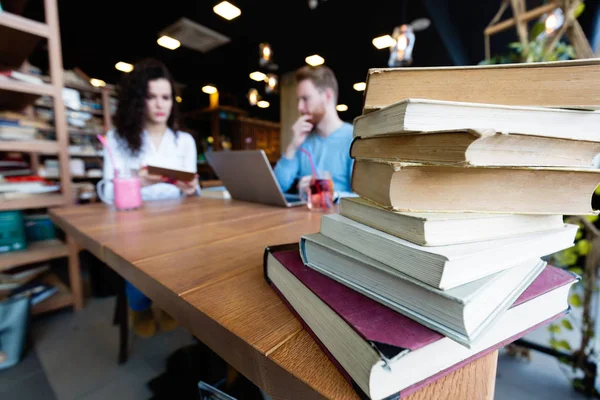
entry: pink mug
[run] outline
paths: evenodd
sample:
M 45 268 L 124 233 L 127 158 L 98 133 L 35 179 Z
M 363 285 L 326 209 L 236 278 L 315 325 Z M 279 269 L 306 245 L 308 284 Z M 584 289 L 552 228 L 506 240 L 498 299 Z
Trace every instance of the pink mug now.
M 117 210 L 130 210 L 140 208 L 142 204 L 141 191 L 141 185 L 140 180 L 136 174 L 129 174 L 116 177 L 112 180 L 114 192 L 114 202 L 106 196 L 104 192 L 105 184 L 110 181 L 104 179 L 100 180 L 96 185 L 99 197 L 105 204 L 114 205 Z

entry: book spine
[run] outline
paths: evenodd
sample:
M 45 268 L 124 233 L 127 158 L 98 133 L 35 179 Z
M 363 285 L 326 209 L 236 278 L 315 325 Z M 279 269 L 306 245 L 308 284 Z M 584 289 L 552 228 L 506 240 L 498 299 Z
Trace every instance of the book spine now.
M 287 243 L 289 244 L 284 244 L 265 247 L 263 254 L 263 274 L 266 281 L 268 283 L 271 285 L 271 282 L 268 276 L 267 265 L 268 267 L 268 258 L 269 254 L 272 254 L 281 251 L 299 251 L 299 243 Z
M 315 341 L 317 344 L 338 370 L 341 374 L 350 384 L 362 400 L 366 400 L 371 399 L 356 383 L 352 378 L 323 344 L 316 335 L 286 299 L 284 295 L 280 292 L 272 281 L 268 280 L 269 284 L 277 295 L 280 297 L 283 302 L 304 328 Z

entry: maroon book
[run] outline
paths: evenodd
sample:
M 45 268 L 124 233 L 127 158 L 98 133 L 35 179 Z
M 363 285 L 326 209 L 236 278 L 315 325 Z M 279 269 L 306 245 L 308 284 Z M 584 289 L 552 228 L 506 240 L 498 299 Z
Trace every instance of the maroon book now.
M 548 266 L 514 303 L 507 313 L 507 318 L 513 315 L 515 320 L 515 327 L 511 332 L 511 327 L 495 328 L 481 339 L 482 345 L 467 349 L 436 332 L 412 320 L 304 265 L 300 257 L 297 244 L 266 247 L 264 258 L 265 278 L 300 321 L 344 376 L 363 398 L 371 398 L 356 382 L 311 329 L 307 321 L 303 320 L 286 299 L 284 295 L 269 278 L 268 269 L 268 259 L 269 253 L 299 281 L 340 317 L 380 354 L 382 361 L 388 364 L 408 359 L 407 355 L 411 353 L 412 368 L 420 353 L 424 356 L 435 347 L 439 354 L 457 354 L 456 361 L 430 375 L 425 376 L 418 381 L 405 383 L 401 390 L 388 398 L 398 398 L 406 396 L 423 386 L 446 375 L 470 362 L 514 341 L 534 329 L 564 315 L 569 310 L 567 301 L 568 287 L 577 280 L 577 276 L 558 268 Z M 564 287 L 564 301 L 557 307 L 555 300 L 553 309 L 534 313 L 538 319 L 534 321 L 534 317 L 527 317 L 527 321 L 523 323 L 523 318 L 516 320 L 519 307 L 527 302 Z M 423 358 L 423 362 L 430 364 L 432 360 Z M 503 337 L 500 328 L 506 331 Z M 439 352 L 440 348 L 448 351 Z M 530 308 L 535 303 L 529 303 Z

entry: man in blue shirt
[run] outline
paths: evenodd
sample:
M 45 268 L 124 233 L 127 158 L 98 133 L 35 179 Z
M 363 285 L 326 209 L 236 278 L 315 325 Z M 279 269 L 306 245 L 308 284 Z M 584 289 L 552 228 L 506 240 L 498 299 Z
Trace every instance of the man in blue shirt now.
M 309 182 L 312 176 L 312 170 L 309 158 L 300 148 L 309 152 L 319 173 L 323 171 L 328 171 L 333 181 L 335 194 L 339 197 L 346 196 L 356 196 L 352 193 L 351 181 L 353 161 L 350 157 L 349 152 L 353 137 L 353 126 L 339 118 L 336 108 L 338 95 L 338 82 L 332 70 L 324 65 L 316 67 L 305 66 L 297 70 L 295 76 L 298 101 L 298 109 L 301 115 L 292 127 L 293 136 L 282 157 L 277 163 L 274 169 L 275 175 L 283 191 L 287 192 L 295 181 L 299 180 L 298 187 L 303 187 Z

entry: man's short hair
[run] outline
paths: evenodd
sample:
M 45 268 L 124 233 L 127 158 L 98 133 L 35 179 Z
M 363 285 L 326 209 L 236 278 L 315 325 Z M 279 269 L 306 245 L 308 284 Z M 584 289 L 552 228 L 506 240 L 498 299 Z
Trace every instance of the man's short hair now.
M 330 87 L 334 93 L 334 102 L 337 102 L 339 92 L 338 89 L 338 82 L 334 73 L 329 67 L 322 65 L 315 67 L 309 65 L 305 65 L 297 70 L 295 74 L 295 79 L 296 83 L 300 83 L 300 82 L 308 79 L 311 80 L 317 89 L 323 90 Z

